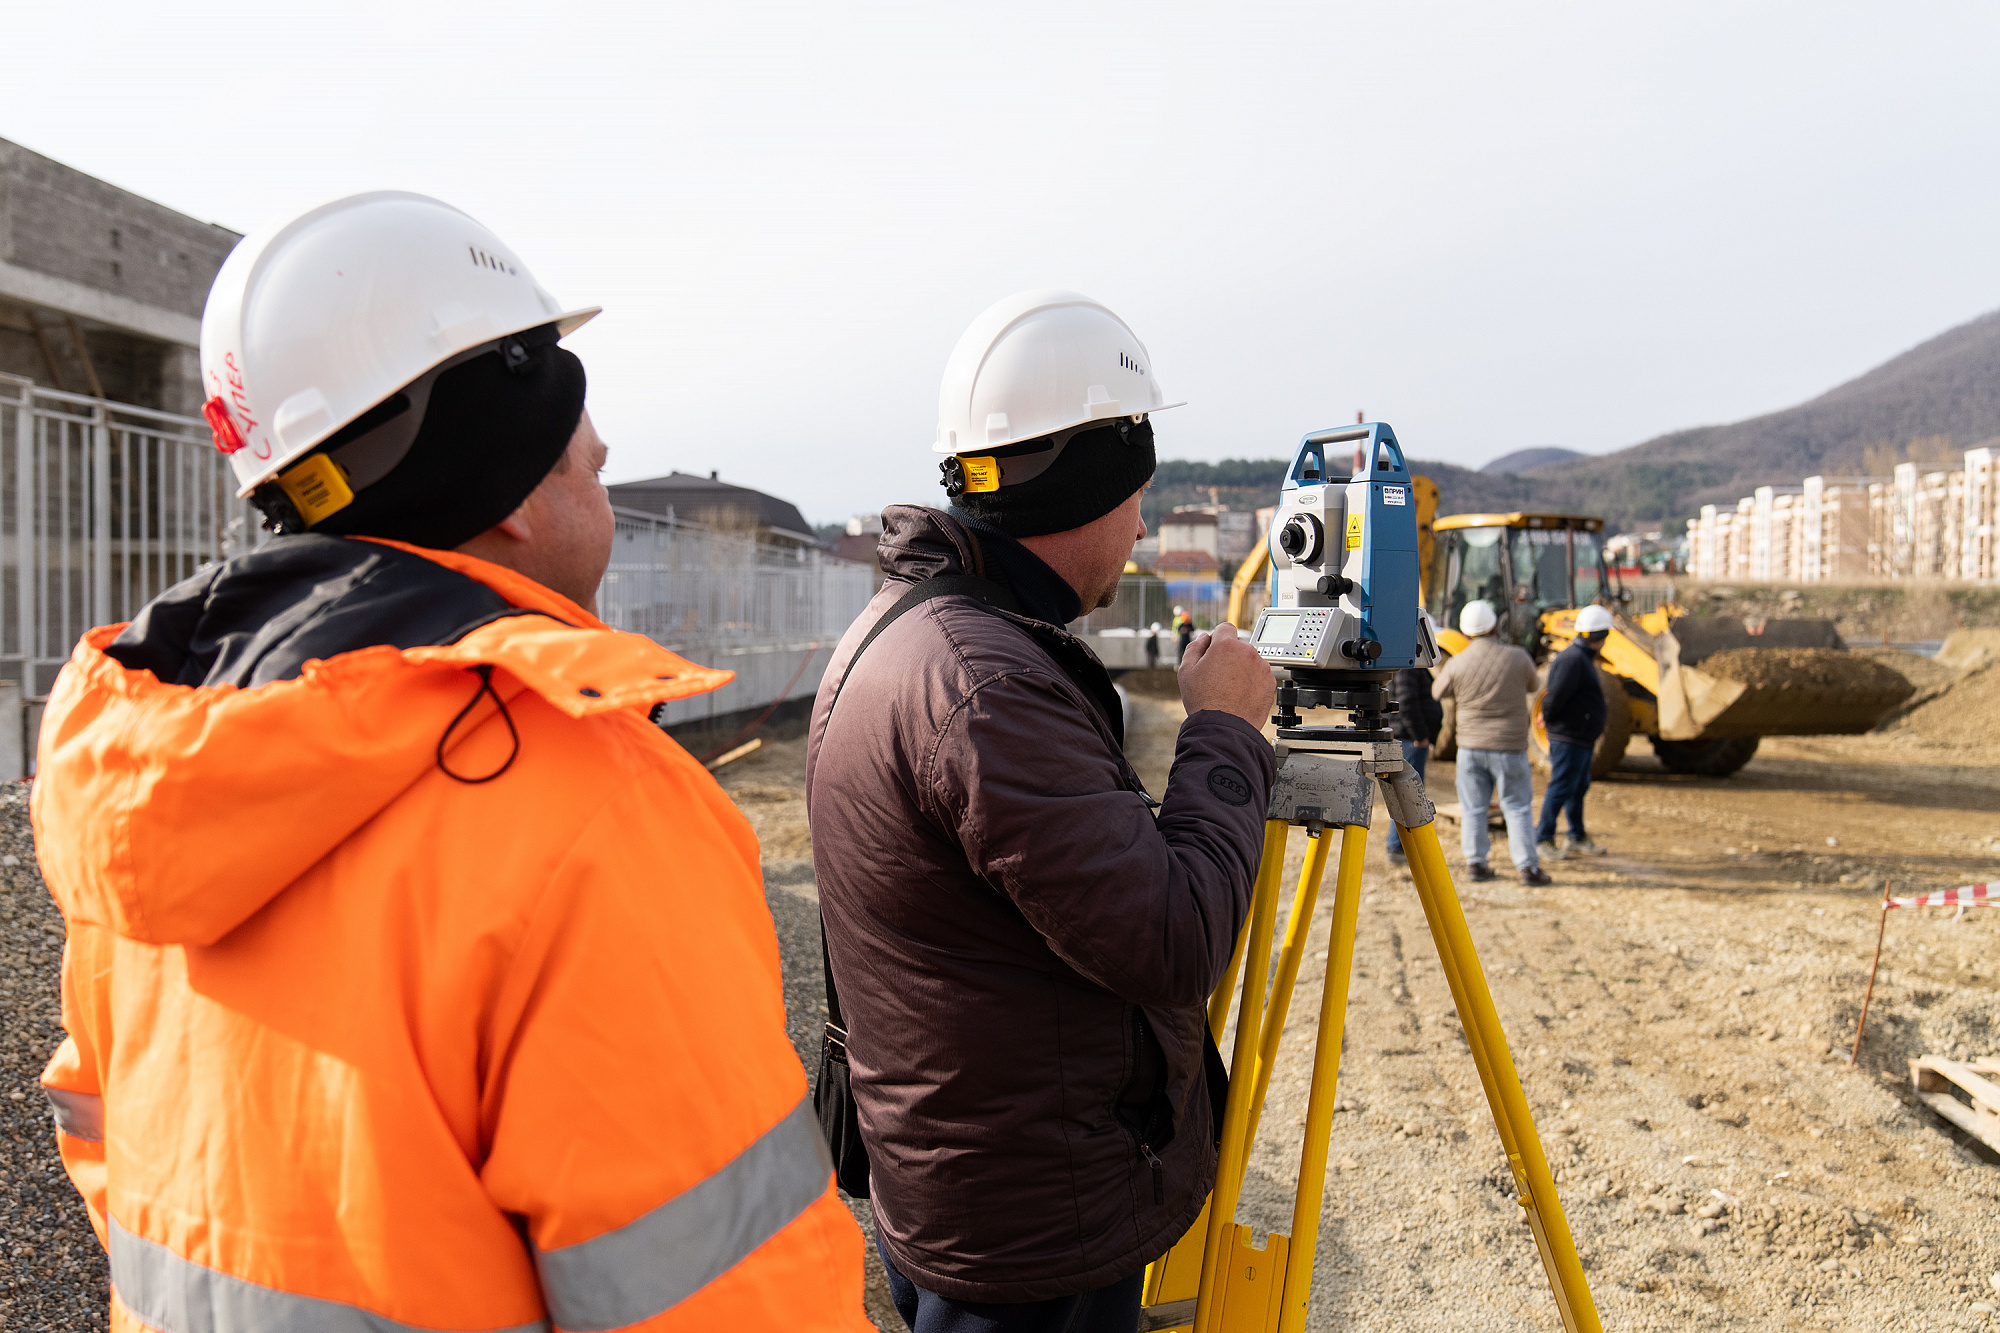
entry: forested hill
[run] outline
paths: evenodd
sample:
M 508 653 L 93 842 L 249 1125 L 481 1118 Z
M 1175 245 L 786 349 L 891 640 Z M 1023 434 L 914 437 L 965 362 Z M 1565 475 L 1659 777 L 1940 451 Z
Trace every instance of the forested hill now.
M 1169 459 L 1160 463 L 1142 511 L 1149 527 L 1156 527 L 1159 516 L 1179 505 L 1218 503 L 1251 510 L 1274 505 L 1290 459 L 1231 459 L 1213 463 Z M 1412 470 L 1433 480 L 1440 488 L 1440 513 L 1517 509 L 1534 506 L 1535 483 L 1527 478 L 1506 474 L 1480 472 L 1444 463 L 1411 460 Z
M 2000 437 L 2000 310 L 1955 327 L 1802 404 L 1736 423 L 1676 431 L 1613 453 L 1542 466 L 1525 471 L 1555 504 L 1605 513 L 1620 527 L 1647 520 L 1686 519 L 1707 502 L 1730 506 L 1760 485 L 1796 486 L 1813 473 L 1886 476 L 1898 461 L 1937 467 L 1956 466 L 1964 451 Z

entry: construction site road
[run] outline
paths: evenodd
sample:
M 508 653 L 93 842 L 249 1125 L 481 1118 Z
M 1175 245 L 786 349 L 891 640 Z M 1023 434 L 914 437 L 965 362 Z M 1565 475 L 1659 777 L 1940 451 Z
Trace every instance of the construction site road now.
M 1463 872 L 1454 824 L 1439 830 L 1607 1329 L 2000 1329 L 2000 1210 L 2000 1167 L 1909 1094 L 1910 1056 L 1999 1054 L 2000 913 L 1893 912 L 1859 1068 L 1847 1064 L 1887 878 L 1899 895 L 1995 877 L 2000 870 L 2000 753 L 1890 732 L 1857 737 L 1767 740 L 1747 769 L 1726 780 L 1668 775 L 1639 740 L 1625 766 L 1590 791 L 1590 832 L 1611 854 L 1550 864 L 1554 886 L 1530 890 L 1511 875 L 1475 886 Z M 1382 854 L 1383 825 L 1370 841 L 1310 1327 L 1331 1330 L 1556 1329 L 1560 1326 L 1411 881 Z M 802 1060 L 815 1067 L 822 999 L 803 800 L 803 742 L 784 741 L 721 773 L 777 858 L 768 867 Z M 1332 895 L 1329 875 L 1238 1217 L 1261 1229 L 1289 1227 Z M 1176 697 L 1135 690 L 1130 751 L 1155 795 L 1163 791 L 1181 711 Z M 900 1333 L 871 1257 L 871 1316 Z M 1452 765 L 1431 766 L 1432 799 L 1455 803 Z M 1306 838 L 1295 831 L 1288 866 L 1295 878 Z

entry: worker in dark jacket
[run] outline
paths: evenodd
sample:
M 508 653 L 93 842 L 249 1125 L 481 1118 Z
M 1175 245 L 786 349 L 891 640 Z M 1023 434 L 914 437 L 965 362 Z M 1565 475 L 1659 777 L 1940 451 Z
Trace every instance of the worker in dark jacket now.
M 1409 763 L 1422 783 L 1431 749 L 1441 733 L 1443 714 L 1442 704 L 1432 696 L 1432 675 L 1426 668 L 1405 668 L 1397 672 L 1391 686 L 1392 700 L 1397 706 L 1391 720 L 1391 731 L 1401 742 L 1405 762 Z M 1397 827 L 1391 821 L 1386 852 L 1393 864 L 1407 864 Z
M 1166 1252 L 1193 1224 L 1213 1183 L 1216 1152 L 1203 1005 L 1229 962 L 1258 863 L 1275 758 L 1261 731 L 1275 693 L 1269 667 L 1229 625 L 1192 640 L 1177 677 L 1188 714 L 1158 813 L 1122 750 L 1121 710 L 1104 667 L 1063 625 L 1115 597 L 1155 458 L 1147 413 L 1164 405 L 1141 343 L 1105 308 L 1071 293 L 1028 293 L 988 310 L 961 341 L 947 369 L 939 442 L 982 450 L 945 461 L 951 511 L 889 507 L 878 552 L 886 584 L 837 648 L 816 702 L 809 738 L 807 783 L 816 875 L 882 1254 L 897 1307 L 914 1330 L 1133 1332 L 1144 1266 Z M 936 596 L 910 606 L 855 657 L 877 623 L 921 582 L 969 574 L 1001 590 Z
M 1584 827 L 1584 798 L 1590 786 L 1596 742 L 1605 730 L 1608 710 L 1597 663 L 1613 622 L 1609 610 L 1594 604 L 1579 611 L 1572 643 L 1551 662 L 1542 702 L 1542 716 L 1548 738 L 1551 770 L 1537 831 L 1538 850 L 1543 860 L 1561 860 L 1572 854 L 1604 855 L 1605 849 L 1590 839 Z M 1567 812 L 1568 832 L 1567 847 L 1558 849 L 1555 840 L 1559 812 Z

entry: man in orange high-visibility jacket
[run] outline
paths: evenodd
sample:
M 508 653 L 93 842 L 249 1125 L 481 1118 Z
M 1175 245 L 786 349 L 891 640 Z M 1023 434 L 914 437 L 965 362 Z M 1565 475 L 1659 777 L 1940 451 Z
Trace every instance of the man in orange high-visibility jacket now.
M 801 1067 L 785 1035 L 778 955 L 751 830 L 700 766 L 647 720 L 652 706 L 728 681 L 592 614 L 613 528 L 579 362 L 556 341 L 594 311 L 564 314 L 499 239 L 456 210 L 413 195 L 368 195 L 329 205 L 237 248 L 210 293 L 202 350 L 216 440 L 278 537 L 163 593 L 132 621 L 87 632 L 53 689 L 42 728 L 34 811 L 39 859 L 67 921 L 63 1044 L 43 1075 L 65 1161 L 110 1255 L 113 1329 L 176 1333 L 774 1329 L 860 1333 L 860 1235 L 838 1196 Z

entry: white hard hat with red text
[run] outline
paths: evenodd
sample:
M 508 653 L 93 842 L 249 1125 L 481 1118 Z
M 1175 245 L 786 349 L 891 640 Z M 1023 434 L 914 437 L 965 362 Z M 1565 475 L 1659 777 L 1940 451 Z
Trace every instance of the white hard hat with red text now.
M 564 310 L 499 238 L 468 215 L 437 200 L 413 193 L 386 191 L 357 195 L 321 206 L 268 233 L 247 237 L 229 254 L 210 291 L 202 320 L 200 355 L 206 398 L 203 410 L 244 496 L 390 396 L 453 357 L 507 336 L 552 323 L 565 335 L 598 313 L 598 307 Z

